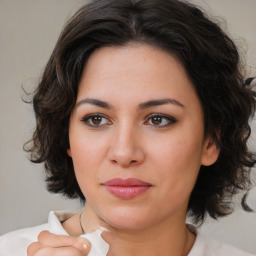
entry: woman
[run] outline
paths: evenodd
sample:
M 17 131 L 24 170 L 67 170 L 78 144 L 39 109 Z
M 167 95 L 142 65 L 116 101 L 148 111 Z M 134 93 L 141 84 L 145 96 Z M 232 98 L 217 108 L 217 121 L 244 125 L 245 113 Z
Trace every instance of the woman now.
M 186 225 L 186 216 L 191 216 L 195 224 L 202 223 L 206 214 L 216 219 L 230 213 L 232 209 L 228 201 L 237 192 L 248 187 L 250 170 L 255 165 L 255 157 L 247 148 L 246 143 L 250 133 L 248 121 L 255 111 L 255 94 L 250 87 L 244 85 L 239 63 L 239 54 L 232 40 L 199 9 L 187 3 L 175 0 L 98 0 L 81 8 L 68 23 L 62 33 L 47 65 L 33 100 L 37 126 L 30 147 L 32 161 L 38 163 L 44 162 L 47 173 L 47 182 L 49 191 L 86 201 L 83 211 L 76 214 L 63 213 L 59 214 L 49 213 L 49 223 L 34 228 L 17 231 L 3 236 L 0 241 L 0 250 L 6 255 L 25 255 L 28 246 L 28 255 L 86 255 L 90 249 L 88 242 L 79 236 L 102 227 L 108 230 L 104 238 L 110 245 L 108 255 L 251 255 L 230 246 L 205 238 L 192 227 Z

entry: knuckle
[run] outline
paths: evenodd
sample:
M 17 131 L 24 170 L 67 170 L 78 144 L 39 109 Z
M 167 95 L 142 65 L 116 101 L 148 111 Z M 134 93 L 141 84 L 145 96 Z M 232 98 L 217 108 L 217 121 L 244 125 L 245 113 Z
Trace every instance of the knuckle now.
M 66 251 L 65 250 L 65 254 L 63 253 L 59 256 L 65 256 L 63 255 L 67 256 L 71 256 L 69 255 L 76 256 L 84 256 L 84 254 L 83 254 L 78 250 L 73 247 L 68 247 Z
M 49 235 L 49 232 L 45 230 L 43 231 L 41 231 L 38 236 L 38 241 L 45 239 L 45 237 Z
M 33 256 L 33 255 L 36 251 L 39 246 L 38 242 L 34 242 L 30 244 L 27 248 L 27 256 Z
M 43 247 L 45 248 L 42 248 L 36 252 L 33 256 L 51 256 L 55 255 L 50 248 L 49 248 Z

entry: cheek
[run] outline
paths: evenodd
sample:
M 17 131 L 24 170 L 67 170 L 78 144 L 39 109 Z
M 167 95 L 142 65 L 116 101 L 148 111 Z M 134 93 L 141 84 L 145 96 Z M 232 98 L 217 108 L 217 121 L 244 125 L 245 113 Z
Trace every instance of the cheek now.
M 174 135 L 169 140 L 168 138 L 163 140 L 162 143 L 158 143 L 159 147 L 152 147 L 155 152 L 151 156 L 156 156 L 154 160 L 162 164 L 168 166 L 172 169 L 178 168 L 180 173 L 180 169 L 182 166 L 185 173 L 187 169 L 194 169 L 195 166 L 200 166 L 202 150 L 201 138 L 196 138 L 196 135 L 187 136 L 183 134 L 182 136 L 178 135 Z
M 93 181 L 97 182 L 98 178 L 97 176 L 98 174 L 97 170 L 98 170 L 101 164 L 105 154 L 104 149 L 104 143 L 99 139 L 95 139 L 94 136 L 90 136 L 86 135 L 80 136 L 78 131 L 77 133 L 74 132 L 70 137 L 70 145 L 73 163 L 76 177 L 80 187 L 84 193 L 83 189 L 91 185 Z
M 75 129 L 70 131 L 70 145 L 72 157 L 74 164 L 80 166 L 80 167 L 85 166 L 93 165 L 98 161 L 99 161 L 104 153 L 104 138 L 99 138 L 99 135 L 94 134 L 90 133 L 90 134 L 86 133 L 83 129 Z
M 189 196 L 193 188 L 200 168 L 202 147 L 201 146 L 200 141 L 192 136 L 188 138 L 187 136 L 183 136 L 182 140 L 180 136 L 167 141 L 163 143 L 161 148 L 155 148 L 154 157 L 155 169 L 158 170 L 158 176 L 161 177 L 161 181 L 163 185 L 162 190 L 163 193 L 171 193 L 176 196 L 183 197 L 181 196 L 187 197 Z

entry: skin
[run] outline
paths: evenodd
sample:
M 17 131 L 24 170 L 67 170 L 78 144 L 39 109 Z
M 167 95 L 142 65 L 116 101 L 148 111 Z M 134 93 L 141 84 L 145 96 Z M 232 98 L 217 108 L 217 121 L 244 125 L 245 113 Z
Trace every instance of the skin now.
M 82 220 L 83 226 L 86 232 L 94 231 L 95 227 L 102 226 L 109 230 L 111 247 L 108 255 L 142 255 L 187 255 L 191 249 L 195 240 L 195 235 L 188 231 L 185 224 L 188 200 L 195 183 L 201 165 L 211 165 L 217 160 L 219 149 L 210 137 L 205 136 L 202 106 L 192 84 L 183 67 L 177 58 L 161 50 L 148 45 L 132 44 L 124 47 L 108 47 L 100 48 L 92 54 L 86 65 L 80 82 L 76 105 L 71 115 L 69 136 L 70 142 L 69 156 L 72 157 L 76 176 L 81 189 L 87 200 Z M 138 178 L 152 185 L 148 190 L 135 198 L 126 200 L 118 198 L 109 193 L 103 185 L 107 181 L 115 177 L 124 178 Z M 68 233 L 75 236 L 81 234 L 78 218 L 76 215 L 62 224 Z M 109 107 L 96 105 L 87 99 L 95 99 L 106 103 Z M 143 103 L 164 99 L 166 101 L 153 105 Z M 154 119 L 151 115 L 157 115 L 158 119 Z M 90 114 L 98 115 L 91 119 Z
M 27 250 L 27 255 L 30 256 L 43 256 L 50 255 L 71 256 L 69 255 L 76 256 L 84 256 L 88 254 L 90 250 L 90 243 L 85 239 L 81 237 L 76 237 L 61 235 L 56 235 L 52 234 L 47 231 L 44 231 L 40 233 L 38 237 L 38 241 L 31 244 L 29 246 Z

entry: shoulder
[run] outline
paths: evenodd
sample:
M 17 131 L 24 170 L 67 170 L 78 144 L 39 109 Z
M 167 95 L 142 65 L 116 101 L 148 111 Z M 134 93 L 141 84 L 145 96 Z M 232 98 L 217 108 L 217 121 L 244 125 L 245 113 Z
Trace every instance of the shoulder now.
M 212 256 L 225 256 L 229 255 L 236 256 L 255 256 L 255 255 L 245 252 L 235 247 L 210 238 L 206 237 L 199 233 L 198 232 L 196 241 L 189 255 L 187 256 L 205 256 L 203 255 Z
M 29 244 L 37 240 L 38 235 L 41 231 L 46 230 L 48 230 L 48 224 L 44 224 L 44 225 L 37 226 L 35 227 L 22 229 L 8 233 L 0 237 L 0 256 L 6 256 L 4 255 L 13 256 L 26 256 L 27 254 L 27 248 Z

